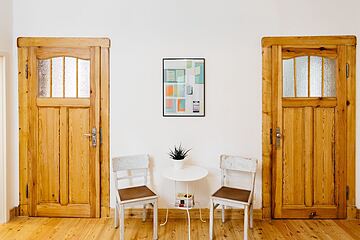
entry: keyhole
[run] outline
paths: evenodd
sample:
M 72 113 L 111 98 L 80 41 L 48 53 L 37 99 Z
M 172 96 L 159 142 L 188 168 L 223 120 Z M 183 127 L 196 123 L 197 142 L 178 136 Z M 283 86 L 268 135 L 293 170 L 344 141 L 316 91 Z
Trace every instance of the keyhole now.
M 314 211 L 315 212 L 311 212 L 309 215 L 310 218 L 314 218 L 316 216 L 316 212 Z

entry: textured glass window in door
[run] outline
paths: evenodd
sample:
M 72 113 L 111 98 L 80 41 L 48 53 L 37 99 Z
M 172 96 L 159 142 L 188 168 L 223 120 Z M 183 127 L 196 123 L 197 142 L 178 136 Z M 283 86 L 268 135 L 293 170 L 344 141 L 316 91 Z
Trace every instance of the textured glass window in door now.
M 90 60 L 85 60 L 77 58 L 71 57 L 55 57 L 53 58 L 44 60 L 40 59 L 38 61 L 38 85 L 39 87 L 38 92 L 39 97 L 72 98 L 90 98 Z
M 50 97 L 50 60 L 48 59 L 46 60 L 39 60 L 38 63 L 38 86 L 38 93 L 39 97 Z
M 295 62 L 296 86 L 296 96 L 299 97 L 308 97 L 308 56 L 304 56 L 306 57 L 297 57 L 295 58 Z
M 310 97 L 321 97 L 322 95 L 322 57 L 315 56 L 311 56 L 310 59 Z
M 81 98 L 86 98 L 90 97 L 90 62 L 89 60 L 85 60 L 79 59 L 78 62 L 78 96 Z
M 327 97 L 335 97 L 336 95 L 336 59 L 324 58 L 324 96 Z
M 52 97 L 63 97 L 63 57 L 58 57 L 56 58 L 52 58 Z
M 295 96 L 294 89 L 294 59 L 286 59 L 288 60 L 283 60 L 283 97 L 293 97 Z
M 77 76 L 76 69 L 77 65 L 76 64 L 77 59 L 75 58 L 69 57 L 65 57 L 65 97 L 71 97 L 75 98 L 76 96 L 76 80 Z

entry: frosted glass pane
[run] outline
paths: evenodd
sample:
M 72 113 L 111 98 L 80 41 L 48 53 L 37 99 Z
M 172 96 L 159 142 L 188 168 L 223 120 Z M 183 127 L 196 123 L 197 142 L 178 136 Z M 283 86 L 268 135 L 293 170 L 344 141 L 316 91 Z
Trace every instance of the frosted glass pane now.
M 63 59 L 62 57 L 52 58 L 52 97 L 63 97 Z
M 327 97 L 335 97 L 336 95 L 336 60 L 334 59 L 324 58 L 324 96 Z
M 295 58 L 296 70 L 296 96 L 299 97 L 307 97 L 308 95 L 308 57 L 306 56 L 304 57 L 297 57 Z
M 76 58 L 69 57 L 65 57 L 65 97 L 76 97 Z
M 79 93 L 78 94 L 79 97 L 90 97 L 90 61 L 88 60 L 83 60 L 79 59 L 78 62 L 78 85 L 79 83 L 78 89 Z
M 321 97 L 322 85 L 322 57 L 311 56 L 310 59 L 310 97 Z
M 39 88 L 38 93 L 39 97 L 50 97 L 50 61 L 49 59 L 47 60 L 39 60 L 38 63 L 38 82 Z
M 294 97 L 294 59 L 286 59 L 288 60 L 283 60 L 283 97 Z

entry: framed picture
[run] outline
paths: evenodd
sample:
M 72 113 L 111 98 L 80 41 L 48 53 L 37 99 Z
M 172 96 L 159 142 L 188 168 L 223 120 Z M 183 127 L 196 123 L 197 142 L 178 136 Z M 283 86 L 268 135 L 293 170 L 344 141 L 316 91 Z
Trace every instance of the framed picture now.
M 163 117 L 205 117 L 205 58 L 163 58 Z

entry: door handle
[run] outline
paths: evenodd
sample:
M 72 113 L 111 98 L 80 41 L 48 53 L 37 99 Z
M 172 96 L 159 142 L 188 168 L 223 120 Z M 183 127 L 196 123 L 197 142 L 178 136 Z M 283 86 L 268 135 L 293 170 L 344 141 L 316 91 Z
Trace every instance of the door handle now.
M 94 147 L 98 146 L 97 145 L 97 130 L 96 128 L 92 128 L 92 132 L 91 133 L 87 133 L 83 134 L 83 136 L 90 137 L 91 137 L 92 145 Z
M 277 149 L 280 148 L 281 136 L 280 128 L 278 126 L 276 129 L 276 147 Z

